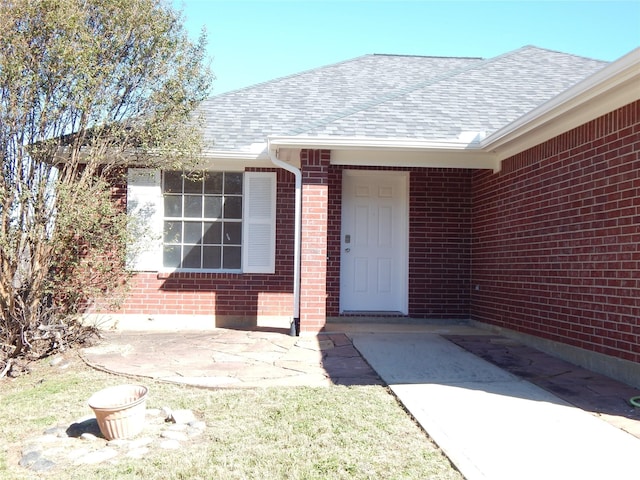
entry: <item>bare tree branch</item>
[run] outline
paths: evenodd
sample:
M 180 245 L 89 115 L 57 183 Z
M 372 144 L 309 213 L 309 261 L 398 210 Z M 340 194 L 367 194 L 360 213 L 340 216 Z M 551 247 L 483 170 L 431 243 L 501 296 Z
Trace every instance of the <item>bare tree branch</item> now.
M 67 340 L 80 337 L 72 326 L 85 307 L 100 297 L 117 300 L 127 275 L 124 266 L 128 219 L 124 210 L 112 200 L 111 186 L 120 183 L 134 151 L 137 163 L 158 166 L 165 162 L 196 160 L 200 150 L 198 125 L 189 119 L 193 109 L 207 94 L 212 77 L 204 58 L 205 36 L 193 43 L 187 36 L 181 15 L 165 0 L 14 0 L 0 3 L 0 160 L 0 359 L 62 348 Z

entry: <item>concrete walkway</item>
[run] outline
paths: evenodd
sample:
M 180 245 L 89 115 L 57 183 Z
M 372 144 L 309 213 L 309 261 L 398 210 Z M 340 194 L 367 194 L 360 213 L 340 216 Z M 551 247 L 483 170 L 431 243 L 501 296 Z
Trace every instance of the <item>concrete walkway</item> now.
M 328 324 L 331 332 L 317 337 L 291 337 L 279 330 L 248 331 L 221 329 L 203 332 L 108 332 L 100 344 L 83 350 L 81 355 L 91 366 L 111 372 L 214 388 L 243 387 L 359 385 L 386 384 L 468 480 L 487 479 L 607 479 L 640 478 L 640 413 L 625 404 L 625 399 L 640 392 L 605 377 L 597 379 L 597 392 L 579 389 L 597 375 L 575 375 L 580 369 L 539 353 L 529 370 L 531 361 L 519 362 L 519 377 L 480 358 L 482 345 L 510 345 L 481 330 L 464 325 L 408 325 Z M 545 390 L 523 379 L 538 376 L 540 371 L 553 372 L 554 384 L 545 385 Z M 550 392 L 567 392 L 573 404 L 580 404 L 582 395 L 597 398 L 585 399 L 584 405 L 600 416 L 581 410 Z M 519 351 L 529 360 L 533 354 L 530 350 L 509 347 L 512 356 Z M 477 356 L 446 339 L 462 344 L 473 344 Z M 592 409 L 598 402 L 603 409 Z
M 425 430 L 437 443 L 468 480 L 485 479 L 495 480 L 530 479 L 609 479 L 640 478 L 640 439 L 584 411 L 574 407 L 548 392 L 485 361 L 437 335 L 436 334 L 353 334 L 353 343 Z

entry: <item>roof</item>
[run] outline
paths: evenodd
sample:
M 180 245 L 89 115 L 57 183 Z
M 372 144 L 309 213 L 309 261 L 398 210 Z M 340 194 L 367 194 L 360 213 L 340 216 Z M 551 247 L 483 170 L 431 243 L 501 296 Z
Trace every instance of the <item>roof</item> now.
M 608 63 L 573 55 L 528 46 L 491 59 L 388 55 L 367 55 L 343 62 L 307 71 L 213 97 L 203 102 L 199 108 L 205 119 L 205 141 L 209 150 L 236 152 L 249 150 L 252 144 L 265 143 L 269 135 L 321 137 L 403 138 L 421 140 L 454 140 L 469 132 L 490 135 L 604 67 Z

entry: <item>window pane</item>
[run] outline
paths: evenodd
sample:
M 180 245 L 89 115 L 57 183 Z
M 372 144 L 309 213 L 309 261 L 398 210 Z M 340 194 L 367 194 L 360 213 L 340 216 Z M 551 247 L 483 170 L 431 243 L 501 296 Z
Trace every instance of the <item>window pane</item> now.
M 203 249 L 203 268 L 216 269 L 221 269 L 221 247 L 217 246 L 204 246 Z
M 242 181 L 243 173 L 225 173 L 224 178 L 224 194 L 242 194 Z
M 219 172 L 206 172 L 205 176 L 204 185 L 204 193 L 209 194 L 222 194 L 223 177 L 223 173 Z
M 184 257 L 182 267 L 185 268 L 201 268 L 201 247 L 193 245 L 184 245 Z
M 204 239 L 203 243 L 208 244 L 218 244 L 218 245 L 222 243 L 222 222 L 204 222 Z
M 192 218 L 201 218 L 202 214 L 202 196 L 188 195 L 184 195 L 184 216 Z
M 193 193 L 202 194 L 202 189 L 203 179 L 201 173 L 190 173 L 185 176 L 184 181 L 184 193 Z
M 204 218 L 222 218 L 222 197 L 218 196 L 213 197 L 211 196 L 205 196 L 204 199 Z
M 228 269 L 241 269 L 241 247 L 226 247 L 225 245 L 223 252 L 223 268 Z
M 241 233 L 242 231 L 241 224 L 237 222 L 224 222 L 224 244 L 230 244 L 241 245 Z
M 181 243 L 182 239 L 181 231 L 182 229 L 182 222 L 178 221 L 164 221 L 164 232 L 163 239 L 164 243 L 169 243 L 173 244 L 177 243 Z
M 164 217 L 182 217 L 182 196 L 176 195 L 165 195 L 164 200 Z
M 202 222 L 184 222 L 184 243 L 191 244 L 197 244 L 201 243 L 202 237 Z
M 242 197 L 225 197 L 224 206 L 224 219 L 242 219 Z
M 182 193 L 182 173 L 175 171 L 168 171 L 164 173 L 164 193 Z
M 242 248 L 243 172 L 202 172 L 187 174 L 176 171 L 164 172 L 163 181 L 164 230 L 163 235 L 163 265 L 167 268 L 226 270 L 240 270 L 242 265 Z
M 181 255 L 180 253 L 182 248 L 178 245 L 165 245 L 163 249 L 163 266 L 170 268 L 180 268 Z

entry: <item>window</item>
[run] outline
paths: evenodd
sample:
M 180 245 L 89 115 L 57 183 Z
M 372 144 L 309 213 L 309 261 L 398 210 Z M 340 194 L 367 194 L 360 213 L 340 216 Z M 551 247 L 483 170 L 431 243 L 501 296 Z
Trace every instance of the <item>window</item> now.
M 187 269 L 240 270 L 242 262 L 242 248 L 243 174 L 238 172 L 206 172 L 189 175 L 174 171 L 168 171 L 163 174 L 164 219 L 163 240 L 163 268 Z
M 224 271 L 248 273 L 275 273 L 276 172 L 201 172 L 196 175 L 185 175 L 181 172 L 138 168 L 129 168 L 127 179 L 127 208 L 135 227 L 134 240 L 129 250 L 128 267 L 135 271 L 185 270 L 190 271 Z

